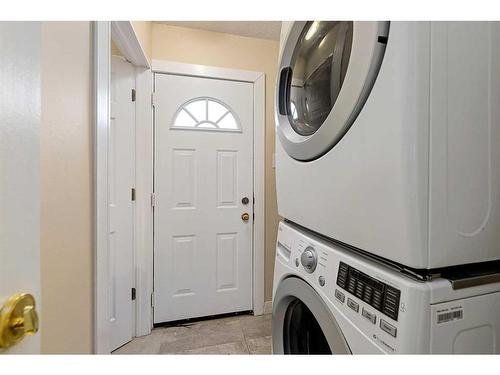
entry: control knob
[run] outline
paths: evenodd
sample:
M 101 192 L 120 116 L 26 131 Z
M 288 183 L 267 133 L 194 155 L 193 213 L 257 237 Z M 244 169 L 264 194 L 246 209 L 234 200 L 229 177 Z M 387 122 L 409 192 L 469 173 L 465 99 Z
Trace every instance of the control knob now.
M 301 263 L 304 268 L 308 273 L 312 273 L 316 269 L 317 263 L 317 257 L 316 252 L 313 248 L 309 246 L 303 252 L 301 256 Z

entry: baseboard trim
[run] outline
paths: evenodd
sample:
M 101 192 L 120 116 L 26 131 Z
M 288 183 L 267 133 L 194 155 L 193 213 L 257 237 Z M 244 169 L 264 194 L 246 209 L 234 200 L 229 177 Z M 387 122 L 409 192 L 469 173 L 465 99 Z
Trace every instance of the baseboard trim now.
M 263 313 L 266 314 L 271 314 L 272 312 L 272 301 L 266 301 L 264 304 L 264 306 Z

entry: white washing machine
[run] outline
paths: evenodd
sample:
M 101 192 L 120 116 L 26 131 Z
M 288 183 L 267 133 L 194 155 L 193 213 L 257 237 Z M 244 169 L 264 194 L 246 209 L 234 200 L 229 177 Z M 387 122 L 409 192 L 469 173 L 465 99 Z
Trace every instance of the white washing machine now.
M 336 22 L 316 21 L 283 23 L 276 103 L 277 142 L 276 147 L 276 165 L 278 209 L 281 216 L 321 234 L 413 269 L 429 270 L 453 265 L 492 261 L 500 258 L 500 22 Z
M 447 353 L 500 353 L 500 276 L 459 275 L 427 281 L 419 281 L 403 274 L 397 268 L 391 268 L 349 251 L 338 245 L 315 236 L 292 224 L 281 222 L 279 227 L 274 279 L 272 328 L 273 333 L 273 354 L 370 353 L 406 354 Z

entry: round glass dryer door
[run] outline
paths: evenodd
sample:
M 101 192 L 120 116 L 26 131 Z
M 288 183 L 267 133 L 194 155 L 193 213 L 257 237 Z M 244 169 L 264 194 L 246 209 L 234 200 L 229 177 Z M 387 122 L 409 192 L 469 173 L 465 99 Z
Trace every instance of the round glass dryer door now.
M 294 299 L 288 306 L 283 324 L 283 342 L 284 354 L 333 354 L 325 336 L 313 314 L 305 304 L 300 299 Z
M 349 61 L 352 44 L 353 22 L 320 22 L 316 21 L 307 23 L 303 30 L 292 56 L 290 71 L 291 78 L 288 83 L 289 97 L 285 104 L 289 106 L 287 113 L 288 119 L 292 127 L 298 134 L 306 136 L 314 134 L 321 126 L 330 112 L 337 98 L 344 79 Z
M 308 283 L 297 277 L 289 277 L 282 281 L 278 286 L 273 300 L 272 345 L 274 354 L 350 354 L 351 350 L 332 312 L 319 295 Z
M 306 161 L 316 159 L 331 149 L 349 129 L 365 102 L 372 88 L 379 70 L 385 49 L 389 27 L 389 22 L 316 21 L 293 22 L 284 41 L 284 47 L 281 59 L 277 95 L 278 120 L 277 129 L 281 143 L 289 155 L 298 160 Z

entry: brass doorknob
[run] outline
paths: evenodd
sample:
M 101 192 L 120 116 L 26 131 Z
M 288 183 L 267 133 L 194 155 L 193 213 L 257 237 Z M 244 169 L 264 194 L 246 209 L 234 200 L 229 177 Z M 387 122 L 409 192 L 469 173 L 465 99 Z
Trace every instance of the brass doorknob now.
M 33 335 L 38 331 L 39 325 L 38 316 L 35 308 L 36 306 L 34 297 L 30 294 L 20 293 L 10 297 L 0 310 L 0 348 L 5 349 L 10 347 L 21 341 L 26 335 Z
M 241 219 L 244 221 L 248 221 L 250 217 L 248 213 L 244 213 L 241 215 Z

